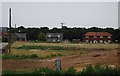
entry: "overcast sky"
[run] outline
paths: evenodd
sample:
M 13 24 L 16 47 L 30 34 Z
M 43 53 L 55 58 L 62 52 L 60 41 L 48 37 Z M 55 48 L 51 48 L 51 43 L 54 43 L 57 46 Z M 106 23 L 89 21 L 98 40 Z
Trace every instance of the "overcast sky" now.
M 47 27 L 51 28 L 56 27 L 60 28 L 61 27 L 60 24 L 62 22 L 69 27 L 98 27 L 105 28 L 107 27 L 118 28 L 118 3 L 116 2 L 3 2 L 2 5 L 2 26 L 8 26 L 8 9 L 11 8 L 12 8 L 12 27 L 13 25 L 13 28 L 16 23 L 18 27 L 21 25 L 23 25 L 25 27 Z

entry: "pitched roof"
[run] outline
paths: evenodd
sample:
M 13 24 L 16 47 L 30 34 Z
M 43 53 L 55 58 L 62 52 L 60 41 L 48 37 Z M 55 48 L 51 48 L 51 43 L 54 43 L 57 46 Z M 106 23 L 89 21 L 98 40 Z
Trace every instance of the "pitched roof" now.
M 87 33 L 83 35 L 88 36 L 111 36 L 113 35 L 107 32 L 87 32 Z

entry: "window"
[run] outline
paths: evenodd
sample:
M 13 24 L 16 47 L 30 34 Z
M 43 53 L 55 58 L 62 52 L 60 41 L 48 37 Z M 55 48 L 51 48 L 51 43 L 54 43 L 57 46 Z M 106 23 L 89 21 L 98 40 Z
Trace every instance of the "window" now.
M 100 36 L 100 38 L 103 38 L 103 36 Z
M 53 43 L 54 42 L 57 40 L 53 39 Z
M 48 37 L 51 37 L 51 35 L 48 35 Z
M 86 36 L 86 38 L 89 38 L 89 36 Z
M 108 40 L 108 43 L 112 42 L 110 41 L 112 40 Z
M 111 36 L 108 36 L 108 38 L 111 38 Z
M 58 36 L 59 39 L 60 37 L 60 35 L 56 35 Z
M 103 43 L 103 40 L 100 40 L 100 43 Z
M 89 40 L 86 40 L 86 42 L 89 42 Z
M 94 43 L 98 43 L 97 40 L 94 40 Z
M 94 38 L 97 38 L 97 36 L 94 36 Z

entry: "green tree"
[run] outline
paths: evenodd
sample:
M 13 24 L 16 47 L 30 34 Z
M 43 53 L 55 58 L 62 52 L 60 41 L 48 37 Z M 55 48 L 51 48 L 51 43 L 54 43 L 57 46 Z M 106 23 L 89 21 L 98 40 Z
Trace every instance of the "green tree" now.
M 45 34 L 44 33 L 40 33 L 38 39 L 40 41 L 45 41 Z

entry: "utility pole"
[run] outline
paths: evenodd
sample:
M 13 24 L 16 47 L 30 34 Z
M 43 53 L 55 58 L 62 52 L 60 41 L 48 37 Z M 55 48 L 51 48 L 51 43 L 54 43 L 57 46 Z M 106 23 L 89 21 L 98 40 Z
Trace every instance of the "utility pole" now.
M 11 52 L 11 8 L 9 8 L 9 44 L 8 42 L 9 46 L 9 52 Z
M 16 28 L 16 23 L 15 25 L 15 30 Z
M 61 33 L 63 33 L 63 25 L 66 23 L 61 23 Z

